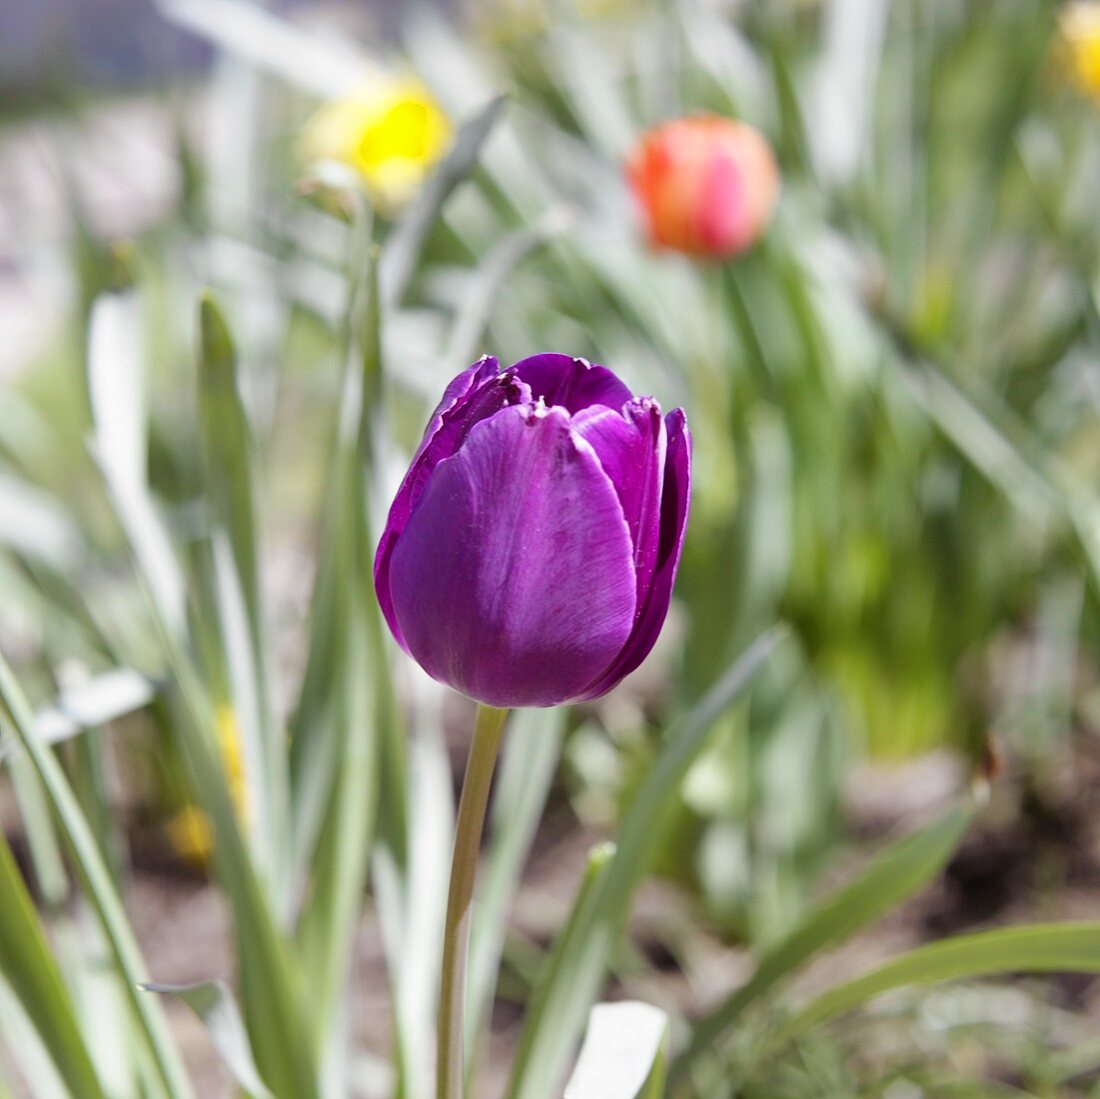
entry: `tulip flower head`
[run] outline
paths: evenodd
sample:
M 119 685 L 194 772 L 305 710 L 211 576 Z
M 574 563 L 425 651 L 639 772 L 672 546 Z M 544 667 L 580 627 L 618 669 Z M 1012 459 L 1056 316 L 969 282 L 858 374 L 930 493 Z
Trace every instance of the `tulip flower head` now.
M 427 89 L 416 79 L 400 79 L 369 86 L 352 96 L 328 104 L 318 112 L 305 131 L 302 148 L 303 157 L 310 161 L 335 161 L 353 168 L 363 180 L 374 203 L 385 211 L 397 208 L 411 197 L 451 143 L 451 124 Z
M 628 161 L 627 177 L 639 203 L 652 245 L 698 256 L 725 258 L 744 252 L 758 240 L 769 223 L 778 196 L 779 174 L 770 145 L 759 132 L 747 124 L 712 115 L 699 115 L 671 121 L 645 134 Z
M 687 521 L 690 483 L 690 437 L 681 408 L 663 417 L 655 399 L 635 396 L 611 370 L 560 354 L 540 354 L 500 371 L 497 359 L 487 357 L 469 367 L 449 384 L 393 503 L 375 560 L 375 586 L 383 613 L 397 641 L 432 677 L 489 706 L 545 706 L 600 697 L 640 664 L 654 644 L 667 614 Z
M 1094 0 L 1078 0 L 1065 6 L 1060 13 L 1059 21 L 1061 53 L 1072 80 L 1082 91 L 1096 99 L 1100 99 L 1100 4 Z

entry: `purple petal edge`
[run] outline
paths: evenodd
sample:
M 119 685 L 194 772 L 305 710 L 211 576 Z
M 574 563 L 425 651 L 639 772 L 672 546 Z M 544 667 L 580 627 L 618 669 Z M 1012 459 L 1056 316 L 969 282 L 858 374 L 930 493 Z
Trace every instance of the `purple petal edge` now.
M 604 366 L 558 353 L 540 353 L 521 360 L 508 369 L 529 386 L 535 401 L 541 396 L 547 406 L 561 406 L 574 414 L 592 405 L 601 404 L 617 410 L 633 397 L 632 393 L 616 375 Z
M 629 639 L 612 664 L 573 701 L 588 701 L 604 695 L 639 666 L 654 646 L 666 617 L 681 556 L 690 506 L 691 470 L 691 438 L 683 410 L 677 407 L 666 416 L 667 447 L 661 504 L 660 536 L 653 582 Z
M 591 443 L 616 488 L 632 536 L 638 596 L 638 614 L 643 608 L 654 572 L 659 544 L 661 501 L 667 442 L 665 425 L 658 403 L 651 397 L 640 397 L 629 400 L 619 412 L 601 405 L 591 406 L 573 417 L 573 428 Z
M 391 505 L 386 524 L 375 555 L 374 568 L 375 590 L 384 616 L 398 643 L 408 651 L 394 612 L 388 582 L 389 561 L 396 543 L 436 464 L 455 452 L 474 420 L 492 413 L 496 408 L 483 406 L 475 413 L 471 408 L 497 378 L 501 377 L 498 358 L 486 355 L 458 375 L 448 384 L 441 400 L 430 417 L 421 442 Z M 530 395 L 518 392 L 512 395 L 518 400 Z

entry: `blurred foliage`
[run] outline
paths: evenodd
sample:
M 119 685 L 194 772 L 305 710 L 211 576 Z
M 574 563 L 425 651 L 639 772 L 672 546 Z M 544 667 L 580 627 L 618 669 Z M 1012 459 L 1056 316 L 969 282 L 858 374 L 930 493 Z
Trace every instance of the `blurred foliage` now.
M 1097 399 L 1100 119 L 1069 79 L 1050 0 L 859 0 L 656 3 L 636 0 L 486 3 L 463 34 L 429 10 L 409 11 L 399 62 L 296 30 L 248 5 L 165 0 L 164 11 L 219 47 L 204 106 L 170 109 L 180 180 L 179 204 L 122 248 L 98 238 L 73 186 L 75 307 L 57 322 L 48 355 L 4 387 L 0 408 L 0 636 L 29 696 L 43 704 L 72 678 L 130 666 L 163 689 L 126 745 L 94 732 L 62 747 L 65 786 L 13 761 L 10 767 L 38 897 L 62 943 L 77 934 L 55 815 L 84 820 L 105 858 L 93 875 L 101 911 L 125 873 L 125 842 L 107 804 L 106 777 L 121 765 L 167 821 L 187 805 L 213 832 L 213 866 L 235 914 L 243 1022 L 259 1074 L 276 1095 L 306 1096 L 347 1069 L 341 1029 L 346 947 L 368 884 L 386 933 L 395 1023 L 393 1075 L 405 1096 L 424 1095 L 434 1007 L 431 950 L 441 912 L 440 856 L 449 841 L 450 788 L 441 697 L 382 642 L 369 588 L 370 532 L 444 382 L 485 349 L 507 361 L 556 348 L 611 365 L 637 389 L 687 408 L 696 439 L 693 515 L 669 634 L 645 669 L 617 695 L 567 719 L 565 786 L 576 813 L 593 828 L 623 823 L 627 855 L 595 854 L 566 932 L 546 958 L 535 1002 L 567 1005 L 525 1049 L 559 1071 L 589 1007 L 577 990 L 602 979 L 636 885 L 652 867 L 690 888 L 721 932 L 776 951 L 806 930 L 808 896 L 838 847 L 842 785 L 864 754 L 896 760 L 947 745 L 977 764 L 994 729 L 1038 769 L 1048 746 L 1090 724 L 1100 571 Z M 771 138 L 784 183 L 773 229 L 752 254 L 725 266 L 647 251 L 621 168 L 644 127 L 698 109 L 746 119 Z M 752 1046 L 773 1023 L 772 1001 L 729 1044 L 741 1095 L 1002 1094 L 969 1084 L 1007 991 L 992 986 L 926 1039 L 918 1066 L 849 1034 L 810 1037 L 763 1061 Z M 459 129 L 452 153 L 406 208 L 373 211 L 353 178 L 301 164 L 299 135 L 316 111 L 373 76 L 411 69 Z M 505 948 L 506 907 L 551 784 L 554 757 L 530 751 L 512 767 L 489 863 L 495 894 L 473 948 L 486 975 Z M 112 1094 L 172 1094 L 170 1055 L 157 1073 L 158 1025 L 127 1006 L 116 974 L 114 996 L 147 1041 Z M 792 627 L 734 709 L 720 688 L 734 659 L 778 619 Z M 1025 1087 L 1062 1087 L 1027 1043 L 1008 1052 Z M 1025 1032 L 1070 1043 L 1077 1023 L 1049 1014 Z M 230 706 L 240 731 L 236 755 L 219 743 L 217 715 Z M 48 1021 L 70 1040 L 72 1005 L 51 991 Z M 71 944 L 67 981 L 93 981 L 94 960 Z M 527 736 L 561 736 L 556 715 L 531 715 Z M 913 1002 L 915 1014 L 954 1011 L 949 995 Z M 671 727 L 695 731 L 690 756 L 677 757 Z M 530 1074 L 513 1093 L 544 1094 L 555 1082 Z M 481 976 L 479 1018 L 488 1009 L 494 978 Z M 657 829 L 638 806 L 660 807 Z

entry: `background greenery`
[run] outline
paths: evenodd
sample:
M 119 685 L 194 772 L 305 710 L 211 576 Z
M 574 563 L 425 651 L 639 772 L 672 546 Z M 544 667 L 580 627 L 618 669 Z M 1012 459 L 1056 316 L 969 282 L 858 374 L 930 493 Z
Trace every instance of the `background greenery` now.
M 979 821 L 1032 858 L 1027 837 L 1054 821 L 1056 775 L 1095 757 L 1098 522 L 1097 106 L 1069 80 L 1053 3 L 1019 0 L 852 2 L 483 4 L 460 29 L 429 8 L 405 13 L 399 53 L 460 127 L 452 152 L 407 209 L 390 219 L 343 190 L 301 194 L 297 138 L 341 66 L 378 64 L 363 42 L 328 43 L 247 5 L 177 0 L 162 12 L 216 46 L 210 78 L 153 90 L 178 158 L 178 200 L 129 241 L 105 240 L 70 186 L 75 305 L 57 316 L 50 351 L 0 390 L 0 723 L 11 841 L 0 844 L 0 1018 L 7 1043 L 0 1093 L 183 1097 L 191 1092 L 175 1041 L 125 912 L 140 834 L 153 834 L 182 877 L 188 856 L 208 867 L 231 912 L 234 971 L 184 993 L 244 1091 L 281 1097 L 428 1094 L 438 944 L 454 805 L 450 748 L 465 745 L 471 714 L 414 671 L 381 629 L 368 575 L 375 535 L 392 489 L 444 382 L 484 350 L 508 360 L 555 348 L 611 365 L 636 389 L 687 408 L 697 447 L 693 516 L 672 621 L 647 669 L 605 703 L 574 712 L 515 715 L 496 792 L 473 949 L 471 1043 L 484 1088 L 527 1099 L 559 1093 L 593 1002 L 641 990 L 662 968 L 685 975 L 677 995 L 658 992 L 671 1029 L 654 1039 L 649 1094 L 768 1096 L 1097 1095 L 1096 1000 L 1018 980 L 865 1002 L 890 989 L 997 972 L 1100 970 L 1098 925 L 1043 926 L 935 942 L 859 978 L 846 967 L 789 987 L 811 958 L 862 933 L 942 872 L 976 808 L 965 776 L 932 823 L 853 861 L 845 808 L 894 763 L 946 748 L 983 791 L 996 757 L 1010 759 L 1007 787 Z M 728 265 L 648 252 L 622 174 L 623 159 L 644 127 L 701 108 L 749 120 L 774 142 L 784 178 L 779 213 L 763 243 Z M 518 934 L 509 919 L 531 850 L 565 828 L 593 847 L 553 943 Z M 1073 878 L 1073 835 L 1064 827 L 1037 855 L 1041 916 L 1100 918 L 1100 859 Z M 383 955 L 389 1025 L 361 1039 L 352 946 L 364 918 Z M 624 933 L 637 889 L 651 876 L 676 883 L 689 899 L 666 916 L 659 959 Z M 695 998 L 699 969 L 726 964 L 729 943 L 752 950 L 759 964 Z M 65 109 L 46 104 L 60 154 L 96 101 L 78 97 Z M 1067 908 L 1062 888 L 1082 884 L 1092 907 Z M 526 1007 L 523 1025 L 500 1022 L 506 1004 Z

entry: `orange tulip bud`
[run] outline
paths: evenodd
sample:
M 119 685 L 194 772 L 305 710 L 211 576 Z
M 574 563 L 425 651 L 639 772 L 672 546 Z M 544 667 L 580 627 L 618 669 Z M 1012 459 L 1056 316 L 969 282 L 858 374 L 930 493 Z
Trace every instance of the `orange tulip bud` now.
M 640 203 L 652 245 L 699 256 L 726 257 L 744 252 L 759 239 L 771 218 L 779 190 L 779 172 L 769 143 L 757 130 L 747 124 L 712 115 L 699 115 L 671 121 L 646 133 L 630 157 L 627 169 L 629 181 Z

